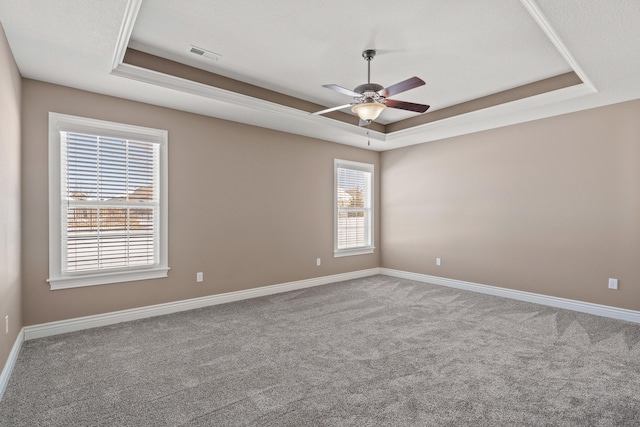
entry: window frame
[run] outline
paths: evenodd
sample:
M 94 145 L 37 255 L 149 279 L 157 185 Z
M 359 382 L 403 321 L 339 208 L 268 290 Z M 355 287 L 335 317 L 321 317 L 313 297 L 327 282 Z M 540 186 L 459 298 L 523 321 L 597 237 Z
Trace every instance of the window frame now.
M 168 171 L 167 167 L 168 131 L 95 119 L 49 112 L 49 139 L 48 144 L 49 178 L 49 276 L 47 280 L 51 290 L 72 288 L 168 277 Z M 158 174 L 159 192 L 158 254 L 157 262 L 152 265 L 109 269 L 104 271 L 97 270 L 76 272 L 64 272 L 62 264 L 64 257 L 62 242 L 63 229 L 61 220 L 63 184 L 62 154 L 61 149 L 62 143 L 61 132 L 87 133 L 95 135 L 141 141 L 158 144 L 159 150 Z
M 334 257 L 341 257 L 370 254 L 374 253 L 375 249 L 374 233 L 375 223 L 375 165 L 373 164 L 339 159 L 334 159 L 334 186 L 333 184 L 334 196 Z M 369 234 L 368 239 L 370 244 L 353 248 L 338 248 L 338 234 L 339 230 L 338 217 L 338 169 L 340 168 L 368 172 L 371 174 L 369 186 L 370 186 L 370 194 L 369 196 L 370 204 L 369 208 L 365 207 L 369 212 L 368 220 L 369 220 L 368 228 Z

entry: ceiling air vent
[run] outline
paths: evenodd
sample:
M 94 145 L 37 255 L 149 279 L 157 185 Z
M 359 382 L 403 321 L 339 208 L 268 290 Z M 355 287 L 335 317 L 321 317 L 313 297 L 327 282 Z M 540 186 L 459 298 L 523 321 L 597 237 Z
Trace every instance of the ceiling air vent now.
M 221 55 L 201 48 L 192 45 L 190 49 L 190 52 L 199 56 L 201 56 L 209 59 L 213 61 L 218 61 L 221 57 Z

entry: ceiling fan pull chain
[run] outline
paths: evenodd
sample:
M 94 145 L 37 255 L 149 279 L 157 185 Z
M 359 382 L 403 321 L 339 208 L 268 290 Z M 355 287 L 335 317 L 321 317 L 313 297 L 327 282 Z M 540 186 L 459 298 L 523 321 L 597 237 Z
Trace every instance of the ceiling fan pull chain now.
M 367 130 L 368 145 L 369 147 L 370 145 L 370 143 L 369 130 Z

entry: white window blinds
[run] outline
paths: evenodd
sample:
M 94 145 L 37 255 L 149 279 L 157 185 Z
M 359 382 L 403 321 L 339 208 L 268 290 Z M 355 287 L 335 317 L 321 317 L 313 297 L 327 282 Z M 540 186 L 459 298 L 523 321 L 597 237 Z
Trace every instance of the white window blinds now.
M 336 160 L 335 167 L 335 187 L 336 224 L 335 253 L 366 249 L 373 249 L 373 235 L 372 231 L 373 221 L 372 205 L 373 201 L 373 165 Z
M 61 132 L 62 178 L 61 225 L 62 273 L 155 265 L 158 263 L 159 193 L 159 145 L 153 143 L 72 132 Z
M 52 290 L 168 277 L 168 131 L 51 112 L 49 116 L 49 276 L 48 281 Z

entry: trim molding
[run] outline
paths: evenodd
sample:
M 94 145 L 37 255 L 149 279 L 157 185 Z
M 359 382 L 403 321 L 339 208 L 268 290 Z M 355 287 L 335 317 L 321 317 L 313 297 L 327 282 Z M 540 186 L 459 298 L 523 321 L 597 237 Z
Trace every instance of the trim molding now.
M 631 310 L 609 306 L 562 298 L 533 293 L 452 279 L 385 268 L 380 268 L 380 274 L 454 288 L 481 293 L 554 307 L 606 317 L 618 319 L 636 323 L 640 323 L 640 311 Z
M 134 320 L 179 312 L 301 289 L 380 274 L 459 289 L 529 302 L 638 323 L 640 323 L 640 311 L 631 310 L 533 293 L 440 277 L 385 268 L 372 268 L 352 272 L 320 277 L 209 296 L 107 313 L 27 326 L 21 331 L 0 379 L 0 391 L 2 388 L 7 369 L 10 371 L 23 341 Z
M 446 278 L 386 268 L 373 268 L 369 269 L 320 277 L 203 297 L 77 318 L 23 327 L 19 333 L 0 376 L 0 400 L 2 399 L 18 357 L 23 341 L 134 320 L 168 314 L 274 294 L 370 276 L 379 274 L 491 295 L 549 306 L 632 322 L 640 324 L 640 311 L 631 310 L 510 289 Z
M 189 94 L 207 98 L 218 102 L 230 104 L 242 107 L 247 107 L 253 110 L 271 114 L 278 114 L 289 118 L 302 120 L 306 123 L 321 122 L 347 134 L 363 137 L 363 132 L 361 128 L 348 123 L 334 120 L 328 117 L 312 115 L 308 112 L 284 105 L 209 85 L 164 73 L 125 63 L 121 63 L 111 71 L 112 75 L 138 81 Z M 386 134 L 370 129 L 370 139 L 384 142 Z
M 556 49 L 563 57 L 568 64 L 584 83 L 592 89 L 592 91 L 597 92 L 597 89 L 577 62 L 541 10 L 534 0 L 521 0 L 521 2 L 534 20 L 553 44 Z
M 8 358 L 2 371 L 0 375 L 0 402 L 2 399 L 10 378 L 16 363 L 22 344 L 24 341 L 24 328 L 22 328 L 18 334 Z
M 122 63 L 133 29 L 139 11 L 142 4 L 142 0 L 128 0 L 125 13 L 116 44 L 116 47 L 112 61 L 112 70 Z
M 24 327 L 24 340 L 28 340 L 81 330 L 145 318 L 163 315 L 237 301 L 301 289 L 380 274 L 379 268 L 370 269 L 315 278 L 220 294 L 185 300 L 101 314 L 33 325 Z

